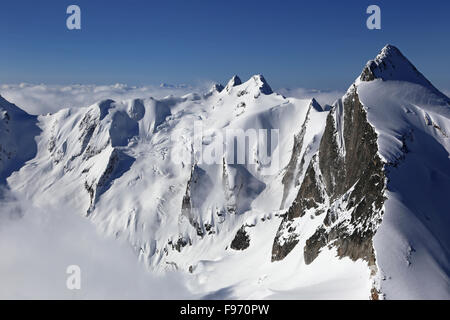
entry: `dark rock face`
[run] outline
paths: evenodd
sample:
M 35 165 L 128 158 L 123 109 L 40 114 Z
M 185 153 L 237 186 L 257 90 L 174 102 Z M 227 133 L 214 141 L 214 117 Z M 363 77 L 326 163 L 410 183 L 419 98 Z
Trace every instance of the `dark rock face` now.
M 181 249 L 190 243 L 188 242 L 190 241 L 185 240 L 185 239 L 180 237 L 175 244 L 174 247 L 178 252 L 181 252 Z
M 82 133 L 80 137 L 79 136 L 79 140 L 81 143 L 81 149 L 79 154 L 74 157 L 76 157 L 82 154 L 86 149 L 91 139 L 98 124 L 98 118 L 94 115 L 90 114 L 93 112 L 88 112 L 81 121 L 79 125 L 79 129 Z
M 375 76 L 373 73 L 373 72 L 377 66 L 372 60 L 371 62 L 366 65 L 363 70 L 361 74 L 360 79 L 361 81 L 365 81 L 367 82 L 375 80 Z
M 303 143 L 304 131 L 303 129 L 299 134 L 294 137 L 294 144 L 292 152 L 292 156 L 286 168 L 285 176 L 284 174 L 282 181 L 284 189 L 283 190 L 283 196 L 281 204 L 279 209 L 283 209 L 285 205 L 286 198 L 291 187 L 293 187 L 297 176 L 302 173 L 300 172 L 296 175 L 296 171 L 298 164 Z M 300 161 L 304 161 L 303 157 Z M 303 166 L 301 164 L 300 168 Z
M 255 76 L 257 81 L 258 79 L 261 83 L 260 87 L 259 88 L 261 93 L 266 94 L 264 95 L 269 95 L 273 93 L 272 89 L 271 88 L 265 79 L 262 75 L 257 75 L 259 76 Z
M 329 228 L 319 228 L 311 238 L 307 240 L 304 252 L 306 264 L 312 262 L 318 254 L 318 248 L 330 243 L 337 247 L 339 257 L 349 256 L 352 260 L 363 259 L 374 265 L 375 259 L 372 244 L 372 238 L 381 220 L 382 208 L 385 199 L 383 193 L 385 186 L 384 166 L 377 153 L 377 136 L 373 128 L 367 121 L 366 113 L 360 101 L 355 88 L 354 87 L 343 103 L 344 119 L 345 126 L 343 130 L 343 137 L 345 152 L 345 157 L 335 156 L 339 153 L 335 144 L 322 139 L 319 151 L 320 156 L 333 154 L 333 157 L 320 157 L 320 169 L 325 179 L 327 192 L 331 200 L 340 200 L 341 206 L 335 211 L 329 210 L 324 222 Z M 343 211 L 351 212 L 350 220 L 339 218 Z M 327 125 L 325 136 L 330 137 L 330 131 L 335 129 Z
M 318 229 L 317 230 L 312 237 L 307 240 L 306 243 L 304 251 L 304 259 L 306 264 L 309 264 L 313 262 L 315 258 L 319 255 L 321 248 L 323 248 L 328 243 L 328 239 L 325 228 L 322 227 Z
M 299 241 L 299 236 L 291 226 L 292 221 L 288 220 L 289 219 L 284 218 L 281 223 L 273 244 L 272 249 L 272 255 L 271 260 L 272 262 L 277 261 L 283 260 L 295 247 Z M 285 230 L 291 233 L 289 233 L 288 237 L 282 237 Z
M 309 117 L 310 108 L 309 108 L 304 122 L 299 133 L 294 136 L 294 143 L 291 158 L 285 170 L 286 170 L 282 180 L 282 183 L 284 187 L 282 201 L 279 209 L 283 209 L 285 205 L 286 198 L 290 189 L 293 187 L 298 180 L 300 175 L 302 174 L 302 170 L 304 162 L 304 158 L 300 158 L 301 153 L 303 146 L 304 137 L 306 132 L 306 127 Z
M 324 198 L 322 192 L 319 186 L 319 182 L 317 180 L 317 176 L 314 168 L 315 156 L 310 163 L 306 172 L 305 177 L 301 186 L 298 194 L 294 202 L 288 211 L 287 218 L 292 219 L 303 216 L 306 209 L 317 208 L 319 203 L 324 203 Z
M 320 156 L 319 161 L 320 169 L 324 178 L 327 194 L 334 199 L 339 197 L 359 180 L 364 180 L 360 178 L 367 178 L 369 171 L 374 171 L 377 166 L 382 172 L 382 164 L 377 154 L 377 136 L 373 129 L 367 121 L 366 114 L 360 102 L 355 87 L 352 92 L 343 103 L 344 123 L 349 124 L 344 127 L 343 132 L 343 140 L 345 151 L 345 157 L 340 156 L 336 141 L 333 137 L 336 130 L 334 126 L 333 114 L 330 114 L 327 120 L 327 125 L 320 145 L 319 152 Z M 380 172 L 376 172 L 376 176 L 380 176 Z
M 336 191 L 337 186 L 335 182 L 338 181 L 344 181 L 345 175 L 345 165 L 344 161 L 339 154 L 339 148 L 335 136 L 337 132 L 334 120 L 334 115 L 337 111 L 336 108 L 330 112 L 327 118 L 325 130 L 319 148 L 319 167 L 327 169 L 321 173 L 326 189 L 328 195 L 338 194 L 342 192 L 344 185 L 341 183 L 342 190 Z
M 183 197 L 181 208 L 182 214 L 188 216 L 189 218 L 192 207 L 191 202 L 190 192 L 191 194 L 191 184 L 193 183 L 193 179 L 194 167 L 191 172 L 191 175 L 186 187 L 186 191 L 184 196 Z
M 359 259 L 362 259 L 368 262 L 370 266 L 375 265 L 375 257 L 372 243 L 373 231 L 368 231 L 364 233 L 356 232 L 352 233 L 348 233 L 346 224 L 341 224 L 328 231 L 324 227 L 320 227 L 306 242 L 304 250 L 304 259 L 306 264 L 310 264 L 316 259 L 320 252 L 320 250 L 328 244 L 337 247 L 338 256 L 342 258 L 346 256 L 355 261 Z
M 330 113 L 327 119 L 326 127 L 321 141 L 318 154 L 311 160 L 296 199 L 287 212 L 281 224 L 274 242 L 272 254 L 272 261 L 281 260 L 292 250 L 299 241 L 300 236 L 291 225 L 295 219 L 302 218 L 308 209 L 316 209 L 316 215 L 320 215 L 324 210 L 324 205 L 328 209 L 322 225 L 306 241 L 304 249 L 305 264 L 311 264 L 324 246 L 336 246 L 339 257 L 347 256 L 353 260 L 364 259 L 371 265 L 375 265 L 375 260 L 372 239 L 381 220 L 384 199 L 385 180 L 384 165 L 378 155 L 377 136 L 373 128 L 367 121 L 366 113 L 359 99 L 355 86 L 348 93 L 344 101 L 338 103 Z
M 292 251 L 299 241 L 299 236 L 292 224 L 293 220 L 304 216 L 306 210 L 316 208 L 325 201 L 325 197 L 324 190 L 321 188 L 322 182 L 316 172 L 315 167 L 317 163 L 317 157 L 314 156 L 308 167 L 296 198 L 288 210 L 281 223 L 274 241 L 272 252 L 272 261 L 282 260 Z M 317 209 L 317 214 L 321 214 L 321 211 Z M 288 234 L 286 237 L 286 230 Z
M 242 84 L 242 82 L 240 78 L 236 75 L 230 79 L 225 88 L 225 89 L 228 93 L 234 86 L 238 86 L 238 85 Z
M 171 240 L 168 241 L 168 245 L 170 246 L 172 250 L 177 250 L 175 251 L 181 252 L 183 248 L 189 245 L 192 245 L 192 242 L 190 238 L 188 237 L 179 236 L 179 237 L 176 242 L 175 242 Z M 166 253 L 167 255 L 167 250 Z
M 245 230 L 246 225 L 243 225 L 237 232 L 234 238 L 231 243 L 230 248 L 236 250 L 244 250 L 248 248 L 250 244 L 250 238 L 246 231 Z
M 221 84 L 214 84 L 213 86 L 213 90 L 214 90 L 220 93 L 224 88 L 225 87 Z

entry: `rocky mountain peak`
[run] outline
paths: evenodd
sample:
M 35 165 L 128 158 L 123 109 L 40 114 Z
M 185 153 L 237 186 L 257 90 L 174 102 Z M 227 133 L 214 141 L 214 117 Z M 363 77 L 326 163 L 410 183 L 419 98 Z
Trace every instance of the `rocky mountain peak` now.
M 213 84 L 210 90 L 210 92 L 216 92 L 220 93 L 224 88 L 224 86 L 222 84 L 216 83 L 214 84 Z
M 229 81 L 226 86 L 225 88 L 228 93 L 231 89 L 232 88 L 238 85 L 242 84 L 242 82 L 240 78 L 236 75 L 234 75 Z
M 320 104 L 319 104 L 315 98 L 312 98 L 311 101 L 310 106 L 315 109 L 315 110 L 320 112 L 324 110 Z
M 252 76 L 252 80 L 255 81 L 256 84 L 260 92 L 264 94 L 272 94 L 273 92 L 271 88 L 263 76 L 264 75 L 259 74 L 257 75 Z
M 375 59 L 368 61 L 361 74 L 358 80 L 365 81 L 372 81 L 376 79 L 381 79 L 384 81 L 392 80 L 397 81 L 405 81 L 421 85 L 435 89 L 432 85 L 417 69 L 400 51 L 399 49 L 392 45 L 387 44 L 376 57 Z

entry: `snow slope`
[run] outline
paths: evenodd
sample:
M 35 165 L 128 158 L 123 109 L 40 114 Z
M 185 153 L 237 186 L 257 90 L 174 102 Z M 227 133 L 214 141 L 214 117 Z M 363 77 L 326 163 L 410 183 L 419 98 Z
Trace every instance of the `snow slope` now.
M 385 279 L 380 285 L 387 298 L 450 298 L 450 283 L 449 279 L 450 261 L 450 237 L 447 229 L 450 224 L 450 209 L 448 199 L 450 188 L 450 99 L 441 93 L 429 83 L 395 47 L 386 46 L 375 61 L 385 61 L 387 66 L 391 64 L 396 65 L 395 73 L 385 78 L 377 78 L 372 81 L 357 81 L 358 94 L 368 113 L 368 120 L 377 131 L 380 155 L 388 165 L 386 170 L 388 181 L 383 221 L 375 237 L 375 249 L 377 253 L 378 264 Z

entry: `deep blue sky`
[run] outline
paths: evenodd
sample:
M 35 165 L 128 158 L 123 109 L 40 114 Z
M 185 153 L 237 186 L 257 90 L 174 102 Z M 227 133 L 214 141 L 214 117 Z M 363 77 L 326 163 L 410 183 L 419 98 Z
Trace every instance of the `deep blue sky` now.
M 386 43 L 393 43 L 440 89 L 450 89 L 450 1 L 437 0 L 417 1 L 335 1 L 315 0 L 311 1 L 217 0 L 126 0 L 46 0 L 2 0 L 0 11 L 0 83 L 16 83 L 23 82 L 57 84 L 82 83 L 108 84 L 120 82 L 132 85 L 158 84 L 162 82 L 194 84 L 203 80 L 227 81 L 233 74 L 239 74 L 243 79 L 261 72 L 273 87 L 299 87 L 329 89 L 346 89 L 360 72 L 366 61 L 374 57 Z M 82 13 L 82 31 L 69 31 L 66 27 L 66 7 L 71 4 L 80 5 Z M 382 30 L 368 30 L 366 26 L 366 7 L 371 4 L 380 5 L 382 15 Z

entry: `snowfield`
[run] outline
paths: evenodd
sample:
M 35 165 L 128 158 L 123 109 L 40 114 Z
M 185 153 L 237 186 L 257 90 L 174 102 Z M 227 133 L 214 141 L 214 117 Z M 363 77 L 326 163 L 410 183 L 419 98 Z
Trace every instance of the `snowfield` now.
M 235 75 L 226 86 L 214 85 L 208 93 L 123 100 L 106 99 L 86 107 L 62 109 L 52 114 L 31 116 L 2 98 L 0 102 L 0 202 L 0 298 L 162 298 L 255 299 L 395 299 L 450 298 L 449 272 L 450 180 L 450 99 L 433 87 L 395 47 L 388 45 L 367 65 L 346 94 L 330 108 L 322 106 L 314 99 L 289 98 L 273 92 L 263 76 L 255 75 L 244 83 Z M 376 153 L 382 164 L 384 187 L 377 186 L 382 194 L 358 195 L 364 178 L 347 171 L 345 189 L 335 177 L 328 182 L 323 162 L 356 161 L 355 169 L 367 174 L 371 163 L 361 163 L 357 150 L 364 150 L 365 141 L 349 140 L 349 127 L 365 126 L 348 106 L 361 103 L 363 116 L 376 134 Z M 67 291 L 65 268 L 71 264 L 81 265 L 85 286 L 78 292 Z M 384 199 L 380 208 L 364 203 L 375 197 Z M 360 204 L 365 204 L 363 218 L 356 217 Z M 371 235 L 363 239 L 354 239 L 358 232 Z M 236 139 L 226 139 L 230 131 L 237 134 Z M 339 194 L 330 192 L 330 188 L 343 188 Z M 252 132 L 264 132 L 265 136 L 252 136 Z M 355 141 L 357 148 L 348 142 Z

